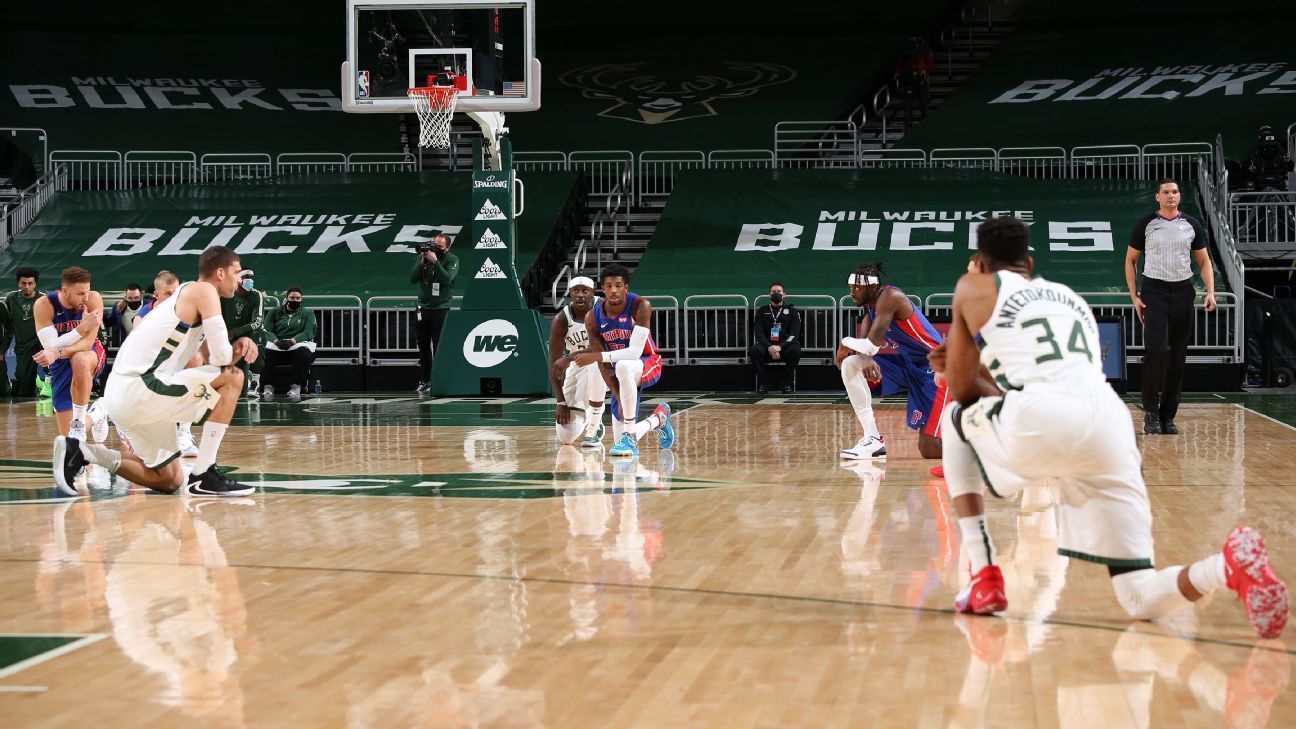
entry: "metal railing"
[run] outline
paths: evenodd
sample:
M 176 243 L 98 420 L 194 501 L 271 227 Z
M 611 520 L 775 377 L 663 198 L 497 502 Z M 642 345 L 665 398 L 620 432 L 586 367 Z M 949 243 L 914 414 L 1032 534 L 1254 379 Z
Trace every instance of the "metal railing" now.
M 888 149 L 873 149 L 862 151 L 861 157 L 858 162 L 860 168 L 871 169 L 912 168 L 924 168 L 928 166 L 928 156 L 925 150 L 916 149 L 890 148 Z
M 634 187 L 634 154 L 627 150 L 610 150 L 608 151 L 582 151 L 572 152 L 567 156 L 568 169 L 586 173 L 589 180 L 589 194 L 590 198 L 613 196 L 619 192 L 633 197 Z
M 683 354 L 689 364 L 696 364 L 707 360 L 726 362 L 741 361 L 748 349 L 751 311 L 750 300 L 743 294 L 701 294 L 684 297 L 682 317 L 683 343 L 685 350 Z
M 1229 223 L 1239 249 L 1243 251 L 1273 254 L 1296 252 L 1296 191 L 1263 191 L 1259 192 L 1236 192 L 1228 194 Z
M 934 149 L 929 157 L 929 167 L 957 168 L 968 168 L 994 170 L 998 170 L 998 158 L 996 150 L 989 148 L 953 148 L 949 149 Z
M 565 171 L 569 169 L 567 155 L 559 151 L 543 151 L 533 152 L 513 151 L 514 170 L 518 172 L 531 171 Z
M 276 174 L 281 175 L 347 172 L 347 159 L 344 153 L 283 153 L 276 156 L 275 161 Z
M 418 352 L 416 332 L 417 314 L 417 296 L 373 296 L 365 300 L 362 312 L 363 330 L 362 334 L 363 350 L 362 363 L 372 366 L 409 366 L 418 364 Z M 461 295 L 452 298 L 451 310 L 459 309 L 462 301 Z
M 1019 148 L 1004 148 L 997 151 L 998 171 L 1021 176 L 1042 179 L 1053 179 L 1064 178 L 1068 171 L 1067 151 L 1060 147 L 1021 147 Z
M 54 193 L 62 189 L 66 183 L 67 169 L 60 165 L 39 179 L 29 187 L 20 192 L 17 201 L 0 206 L 0 250 L 6 248 L 10 240 L 28 226 L 53 197 Z
M 339 295 L 303 295 L 303 300 L 315 314 L 317 323 L 315 362 L 321 364 L 355 365 L 364 363 L 364 307 L 359 296 Z
M 364 341 L 367 364 L 376 366 L 417 364 L 418 351 L 416 333 L 417 296 L 374 296 L 365 301 L 365 322 Z
M 1241 360 L 1245 355 L 1246 334 L 1245 329 L 1245 310 L 1247 290 L 1245 279 L 1245 267 L 1241 259 L 1233 231 L 1225 213 L 1224 197 L 1219 189 L 1227 185 L 1227 172 L 1222 169 L 1217 183 L 1204 165 L 1197 168 L 1198 187 L 1202 192 L 1203 206 L 1208 222 L 1214 232 L 1215 249 L 1217 250 L 1225 278 L 1237 297 L 1233 330 L 1235 355 Z
M 1141 177 L 1142 166 L 1141 149 L 1136 145 L 1104 145 L 1078 147 L 1071 149 L 1071 179 L 1095 179 L 1099 178 L 1134 179 Z
M 707 152 L 705 156 L 705 169 L 767 169 L 775 167 L 774 156 L 772 150 L 754 149 L 721 149 Z
M 859 144 L 856 125 L 850 121 L 783 121 L 775 124 L 774 154 L 776 166 L 798 168 L 832 168 L 839 167 L 852 168 L 858 166 Z
M 359 152 L 346 155 L 346 172 L 413 172 L 418 170 L 418 162 L 412 155 L 405 153 L 378 153 Z
M 659 353 L 663 358 L 678 359 L 681 355 L 681 307 L 677 298 L 669 295 L 647 295 L 643 297 L 650 302 L 653 308 L 651 321 L 653 338 Z
M 178 184 L 192 184 L 201 180 L 197 157 L 192 151 L 130 151 L 125 154 L 123 162 L 123 187 L 128 189 Z
M 680 169 L 859 168 L 978 168 L 1037 178 L 1195 179 L 1197 168 L 1205 166 L 1214 180 L 1224 172 L 1220 144 L 1190 143 L 1077 147 L 1009 148 L 863 149 L 851 133 L 854 122 L 780 122 L 776 127 L 775 150 L 747 149 L 644 151 L 637 156 L 626 150 L 516 152 L 514 161 L 518 171 L 571 170 L 585 173 L 590 179 L 590 196 L 596 199 L 624 195 L 624 203 L 660 200 L 668 197 Z M 91 150 L 55 150 L 49 154 L 50 166 L 60 162 L 68 167 L 67 189 L 106 190 L 181 183 L 256 180 L 310 173 L 417 171 L 418 159 L 403 153 L 282 153 L 273 158 L 263 153 L 206 154 L 199 158 L 187 151 L 170 152 Z
M 220 154 L 205 154 L 200 157 L 199 162 L 202 181 L 208 182 L 258 181 L 273 177 L 273 161 L 267 153 L 222 153 Z
M 695 169 L 705 169 L 707 164 L 706 156 L 700 151 L 644 151 L 639 154 L 637 173 L 640 183 L 638 187 L 638 204 L 643 205 L 647 202 L 663 201 L 669 197 L 674 188 L 676 176 L 680 170 Z
M 1143 167 L 1140 177 L 1144 179 L 1157 180 L 1168 178 L 1185 181 L 1198 179 L 1198 169 L 1205 166 L 1209 174 L 1214 161 L 1212 144 L 1207 143 L 1192 143 L 1147 144 L 1141 148 Z
M 68 171 L 65 189 L 94 190 L 116 190 L 121 186 L 123 175 L 123 156 L 120 152 L 107 150 L 57 150 L 50 153 L 50 166 L 63 165 Z

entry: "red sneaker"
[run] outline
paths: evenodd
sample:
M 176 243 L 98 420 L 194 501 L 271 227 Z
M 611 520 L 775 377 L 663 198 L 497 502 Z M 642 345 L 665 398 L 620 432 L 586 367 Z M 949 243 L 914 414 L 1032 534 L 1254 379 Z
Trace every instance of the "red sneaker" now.
M 1222 551 L 1224 556 L 1227 587 L 1237 592 L 1244 605 L 1249 622 L 1262 638 L 1277 638 L 1286 626 L 1290 606 L 1289 592 L 1285 584 L 1275 575 L 1270 567 L 1267 549 L 1259 533 L 1250 527 L 1242 526 L 1233 529 L 1228 536 Z
M 943 466 L 939 465 L 931 468 L 929 472 L 931 476 L 938 478 L 943 478 L 945 477 Z
M 970 582 L 955 597 L 955 607 L 958 612 L 985 615 L 1006 610 L 1008 606 L 1002 573 L 997 565 L 990 564 L 971 577 Z

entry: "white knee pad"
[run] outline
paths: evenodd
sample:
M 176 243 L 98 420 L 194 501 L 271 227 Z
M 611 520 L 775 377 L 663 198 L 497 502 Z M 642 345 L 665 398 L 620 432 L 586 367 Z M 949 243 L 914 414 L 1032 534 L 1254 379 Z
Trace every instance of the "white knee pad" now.
M 1156 620 L 1178 610 L 1191 605 L 1190 601 L 1181 594 L 1178 585 L 1178 576 L 1183 567 L 1177 566 L 1160 570 L 1146 569 L 1124 573 L 1113 577 L 1112 582 L 1118 601 L 1130 616 L 1139 620 Z
M 571 417 L 566 425 L 555 422 L 555 431 L 560 442 L 565 445 L 573 445 L 579 442 L 583 436 L 585 424 L 584 414 L 577 411 L 572 411 Z
M 605 396 L 607 392 L 607 386 L 602 375 L 598 370 L 598 365 L 595 364 L 587 379 L 585 396 L 588 403 L 601 403 L 605 402 Z
M 637 387 L 638 383 L 642 376 L 643 368 L 643 362 L 638 359 L 629 359 L 616 362 L 615 367 L 615 371 L 618 381 L 624 378 L 632 379 Z
M 852 355 L 845 358 L 842 362 L 840 370 L 842 380 L 845 383 L 861 375 L 863 370 L 863 356 Z

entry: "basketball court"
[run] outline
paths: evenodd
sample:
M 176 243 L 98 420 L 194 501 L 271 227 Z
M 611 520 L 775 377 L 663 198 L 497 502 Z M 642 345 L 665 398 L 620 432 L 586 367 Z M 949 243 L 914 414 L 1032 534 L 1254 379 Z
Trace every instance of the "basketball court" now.
M 760 399 L 682 393 L 669 395 L 680 440 L 669 454 L 646 442 L 640 458 L 621 463 L 557 446 L 551 424 L 552 400 L 352 397 L 340 395 L 238 407 L 220 462 L 259 490 L 249 499 L 205 499 L 148 493 L 88 472 L 89 499 L 58 498 L 50 485 L 49 452 L 55 424 L 31 402 L 0 406 L 6 568 L 0 574 L 0 706 L 13 726 L 177 726 L 1064 726 L 1255 726 L 1296 721 L 1286 644 L 1256 640 L 1231 592 L 1219 592 L 1168 627 L 1130 621 L 1115 601 L 1105 569 L 1058 556 L 1051 495 L 1046 487 L 989 507 L 1011 605 L 1000 618 L 956 617 L 950 606 L 960 582 L 958 540 L 943 481 L 931 478 L 897 402 L 877 409 L 893 455 L 883 466 L 842 466 L 835 451 L 855 438 L 849 406 L 835 394 Z M 1193 398 L 1180 415 L 1182 435 L 1142 439 L 1160 564 L 1195 560 L 1240 522 L 1263 530 L 1281 574 L 1296 574 L 1287 448 L 1296 414 L 1289 398 Z
M 618 459 L 557 443 L 546 376 L 547 322 L 523 300 L 516 264 L 516 219 L 525 212 L 525 184 L 514 171 L 506 116 L 541 108 L 541 77 L 533 0 L 347 0 L 346 53 L 340 60 L 340 107 L 352 114 L 417 114 L 419 147 L 430 156 L 451 147 L 456 112 L 480 127 L 467 210 L 476 215 L 456 243 L 462 271 L 431 378 L 433 398 L 333 392 L 292 402 L 240 401 L 217 462 L 256 493 L 238 498 L 161 495 L 87 466 L 72 499 L 53 489 L 50 446 L 58 431 L 47 400 L 0 403 L 0 563 L 0 717 L 15 727 L 694 727 L 1120 727 L 1296 725 L 1296 692 L 1289 690 L 1293 649 L 1280 640 L 1258 641 L 1232 591 L 1220 591 L 1161 624 L 1132 621 L 1118 604 L 1105 568 L 1057 555 L 1056 494 L 1046 482 L 988 508 L 1010 608 L 994 618 L 956 614 L 951 606 L 967 569 L 945 483 L 920 456 L 903 399 L 881 399 L 875 410 L 889 453 L 887 461 L 842 462 L 838 452 L 857 440 L 855 415 L 840 391 L 759 398 L 713 392 L 646 392 L 643 407 L 669 402 L 678 439 L 670 452 L 645 437 L 639 457 Z M 1279 574 L 1296 580 L 1291 458 L 1296 402 L 1288 396 L 1188 395 L 1174 436 L 1139 436 L 1160 566 L 1189 563 L 1217 549 L 1232 526 L 1249 523 L 1264 534 Z M 668 118 L 651 82 L 635 82 L 648 119 Z M 583 97 L 621 102 L 589 88 Z

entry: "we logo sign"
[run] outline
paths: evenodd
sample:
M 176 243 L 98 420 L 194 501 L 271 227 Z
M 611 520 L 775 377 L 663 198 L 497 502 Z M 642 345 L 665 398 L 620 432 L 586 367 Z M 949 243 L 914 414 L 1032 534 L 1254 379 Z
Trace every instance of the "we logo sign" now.
M 463 343 L 463 353 L 466 361 L 475 367 L 488 368 L 502 363 L 515 353 L 518 345 L 518 331 L 512 323 L 503 319 L 493 319 L 481 323 L 471 330 Z

